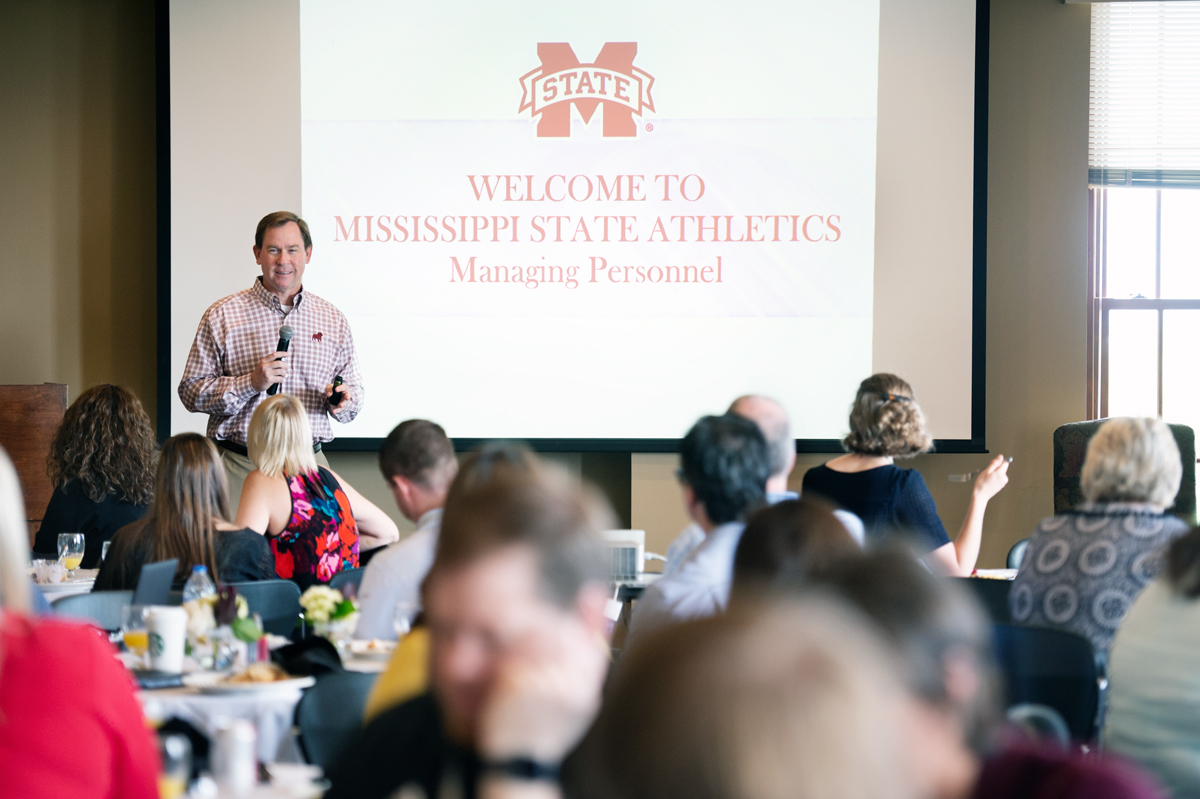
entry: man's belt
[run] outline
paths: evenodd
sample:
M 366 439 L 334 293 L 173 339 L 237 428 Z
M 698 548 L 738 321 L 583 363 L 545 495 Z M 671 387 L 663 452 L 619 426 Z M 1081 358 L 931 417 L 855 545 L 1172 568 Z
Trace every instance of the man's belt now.
M 219 448 L 224 449 L 230 452 L 244 457 L 248 457 L 248 451 L 246 447 L 235 442 L 227 440 L 214 438 L 213 441 Z M 313 450 L 314 454 L 322 451 L 322 442 L 318 441 L 313 443 Z

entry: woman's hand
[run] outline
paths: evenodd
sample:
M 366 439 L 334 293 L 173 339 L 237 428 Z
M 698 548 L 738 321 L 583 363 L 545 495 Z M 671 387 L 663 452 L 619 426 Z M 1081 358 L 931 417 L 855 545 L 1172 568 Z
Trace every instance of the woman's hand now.
M 976 478 L 974 486 L 974 498 L 978 501 L 986 502 L 996 495 L 1008 482 L 1007 474 L 1009 462 L 1003 454 L 998 454 Z

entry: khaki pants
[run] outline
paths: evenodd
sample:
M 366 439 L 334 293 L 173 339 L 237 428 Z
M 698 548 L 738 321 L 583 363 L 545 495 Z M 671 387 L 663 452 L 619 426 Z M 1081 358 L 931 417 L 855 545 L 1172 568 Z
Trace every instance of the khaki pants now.
M 248 474 L 255 469 L 253 462 L 247 457 L 230 451 L 223 448 L 219 448 L 220 457 L 227 476 L 229 492 L 230 512 L 232 516 L 236 518 L 237 510 L 244 481 Z M 329 463 L 323 451 L 314 454 L 317 464 L 327 469 L 329 468 Z M 231 517 L 230 522 L 235 521 Z

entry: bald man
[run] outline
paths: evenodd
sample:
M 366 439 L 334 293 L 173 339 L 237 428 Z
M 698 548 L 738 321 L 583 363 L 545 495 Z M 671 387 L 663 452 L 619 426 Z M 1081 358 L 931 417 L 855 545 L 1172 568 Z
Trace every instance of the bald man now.
M 788 489 L 788 478 L 795 465 L 796 459 L 795 441 L 792 435 L 788 413 L 778 401 L 762 395 L 743 395 L 732 402 L 727 412 L 752 421 L 760 428 L 768 445 L 771 473 L 766 484 L 766 500 L 769 505 L 786 500 L 799 498 L 799 494 Z M 672 574 L 689 554 L 704 541 L 704 531 L 693 522 L 681 532 L 668 548 L 664 576 Z M 836 514 L 853 538 L 862 546 L 865 539 L 864 526 L 856 514 L 837 509 Z

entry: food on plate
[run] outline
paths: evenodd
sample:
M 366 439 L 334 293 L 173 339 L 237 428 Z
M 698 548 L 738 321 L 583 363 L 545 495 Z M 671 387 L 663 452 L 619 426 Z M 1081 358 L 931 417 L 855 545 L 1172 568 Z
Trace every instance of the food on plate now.
M 244 670 L 228 677 L 224 682 L 241 684 L 248 683 L 266 683 L 290 680 L 291 676 L 276 664 L 268 662 L 257 662 L 251 664 Z

